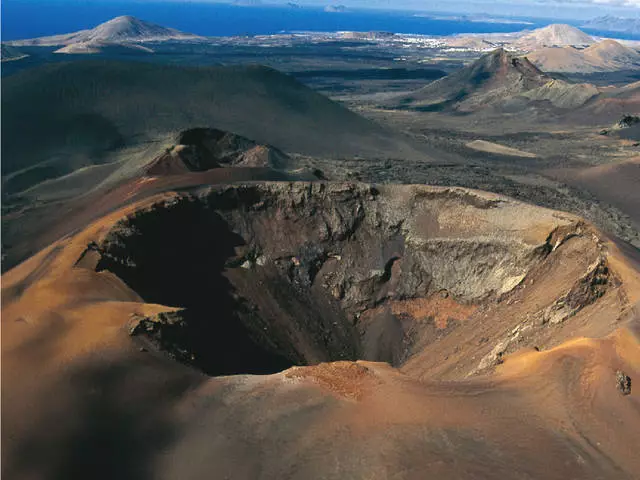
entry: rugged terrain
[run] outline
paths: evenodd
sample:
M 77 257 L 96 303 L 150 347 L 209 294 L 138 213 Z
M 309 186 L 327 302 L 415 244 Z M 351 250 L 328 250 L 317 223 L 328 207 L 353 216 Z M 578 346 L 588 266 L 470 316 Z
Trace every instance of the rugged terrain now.
M 545 73 L 512 53 L 499 49 L 451 74 L 411 93 L 400 96 L 375 97 L 355 100 L 352 105 L 362 114 L 394 127 L 463 161 L 437 162 L 424 166 L 417 162 L 405 162 L 402 166 L 388 163 L 383 167 L 370 162 L 344 163 L 333 178 L 356 178 L 368 181 L 402 182 L 407 177 L 429 184 L 465 186 L 502 193 L 551 208 L 559 208 L 587 218 L 606 231 L 640 247 L 638 210 L 640 199 L 636 189 L 638 148 L 636 126 L 616 127 L 629 113 L 639 111 L 638 83 L 633 83 L 620 87 L 598 87 L 592 84 L 574 83 Z M 606 185 L 618 184 L 620 188 L 598 188 L 594 174 L 599 171 L 606 175 Z M 329 172 L 327 164 L 318 167 Z M 585 183 L 587 177 L 594 179 Z
M 352 155 L 381 156 L 411 154 L 411 149 L 401 137 L 337 104 L 288 76 L 269 68 L 258 66 L 204 67 L 185 67 L 134 62 L 97 60 L 53 64 L 25 71 L 2 81 L 2 110 L 8 121 L 2 124 L 3 175 L 12 174 L 14 185 L 5 186 L 4 191 L 16 192 L 47 179 L 59 177 L 85 166 L 110 163 L 109 155 L 124 148 L 158 141 L 187 128 L 212 127 L 236 133 L 290 152 L 328 156 Z
M 576 217 L 515 202 L 504 197 L 456 188 L 316 183 L 267 183 L 197 189 L 189 193 L 166 193 L 129 206 L 52 245 L 3 277 L 3 471 L 14 478 L 109 477 L 198 478 L 212 470 L 234 478 L 344 478 L 348 476 L 462 478 L 474 476 L 524 478 L 634 478 L 637 471 L 637 392 L 625 384 L 639 375 L 638 341 L 633 332 L 640 281 L 634 262 L 596 230 Z M 75 421 L 59 421 L 70 410 Z M 39 461 L 23 462 L 37 452 Z
M 392 99 L 388 105 L 395 107 L 418 109 L 422 111 L 441 111 L 447 109 L 469 111 L 491 105 L 495 102 L 513 97 L 543 86 L 553 79 L 538 69 L 526 59 L 520 59 L 502 49 L 496 49 L 475 62 L 441 79 L 434 81 L 423 88 L 408 95 Z
M 82 53 L 95 47 L 94 60 L 54 53 L 57 47 L 20 46 L 30 57 L 10 63 L 2 85 L 3 226 L 2 327 L 2 473 L 10 478 L 241 478 L 633 479 L 639 477 L 640 389 L 640 212 L 639 89 L 606 53 L 620 48 L 561 25 L 530 32 L 435 39 L 387 33 L 301 34 L 178 41 L 159 27 L 124 18 L 103 29 L 112 40 L 65 43 L 63 48 Z M 539 69 L 514 45 L 524 37 L 528 47 L 580 52 L 583 66 L 589 51 L 605 68 L 577 81 Z M 245 64 L 248 57 L 290 73 Z
M 295 171 L 303 165 L 286 161 L 283 153 L 339 160 L 344 157 L 390 159 L 414 158 L 429 163 L 431 148 L 359 115 L 284 74 L 262 66 L 184 67 L 133 62 L 96 60 L 54 64 L 31 69 L 9 77 L 2 82 L 2 109 L 5 120 L 2 124 L 3 253 L 5 257 L 4 269 L 24 259 L 57 238 L 68 231 L 60 228 L 60 221 L 66 222 L 70 212 L 89 209 L 114 188 L 138 188 L 137 182 L 149 163 L 165 153 L 184 158 L 190 151 L 184 151 L 180 132 L 196 128 L 208 128 L 212 131 L 233 132 L 238 152 L 254 149 L 241 159 L 205 159 L 209 155 L 195 144 L 186 150 L 198 150 L 206 168 L 210 160 L 226 167 L 228 163 Z M 299 172 L 272 175 L 271 179 L 300 178 Z M 119 199 L 109 207 L 114 208 L 129 197 L 119 198 L 117 193 L 109 197 Z M 244 179 L 253 178 L 251 174 L 245 174 Z
M 390 98 L 382 103 L 384 107 L 395 109 L 410 109 L 426 112 L 456 111 L 462 113 L 468 113 L 483 109 L 501 112 L 515 112 L 532 105 L 539 109 L 574 109 L 582 106 L 601 92 L 595 85 L 572 83 L 552 76 L 540 70 L 526 57 L 521 57 L 500 48 L 483 56 L 471 64 L 414 92 Z

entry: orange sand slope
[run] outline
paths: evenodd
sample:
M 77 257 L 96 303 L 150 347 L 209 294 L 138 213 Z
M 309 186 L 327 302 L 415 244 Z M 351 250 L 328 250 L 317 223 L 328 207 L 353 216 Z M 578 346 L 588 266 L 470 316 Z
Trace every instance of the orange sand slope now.
M 193 365 L 178 362 L 154 343 L 130 334 L 138 319 L 182 308 L 149 303 L 111 271 L 98 269 L 105 242 L 123 228 L 123 220 L 140 218 L 141 212 L 170 209 L 184 200 L 206 202 L 211 211 L 224 211 L 211 199 L 230 199 L 223 193 L 163 194 L 148 198 L 101 218 L 83 230 L 56 242 L 2 277 L 2 469 L 7 478 L 206 478 L 403 478 L 480 478 L 611 479 L 640 478 L 640 389 L 633 385 L 629 395 L 618 389 L 619 377 L 640 378 L 639 318 L 640 276 L 636 262 L 591 226 L 572 216 L 527 206 L 497 196 L 462 190 L 401 187 L 380 188 L 378 212 L 385 214 L 383 199 L 401 210 L 407 202 L 421 201 L 421 222 L 408 226 L 407 237 L 421 246 L 437 240 L 475 242 L 474 228 L 485 238 L 518 238 L 518 248 L 539 252 L 535 245 L 550 245 L 519 282 L 479 299 L 440 290 L 412 300 L 389 297 L 359 314 L 358 327 L 369 336 L 384 314 L 399 320 L 412 344 L 395 368 L 383 362 L 342 361 L 294 367 L 269 375 L 206 376 Z M 258 233 L 269 217 L 271 233 L 287 227 L 295 204 L 263 201 L 245 209 L 258 214 L 237 221 L 233 228 Z M 270 279 L 269 243 L 262 244 L 263 257 L 250 268 L 227 265 L 224 273 L 237 291 L 258 302 L 262 294 L 244 286 L 252 279 Z M 264 191 L 280 199 L 284 186 L 238 187 L 240 200 Z M 389 269 L 390 285 L 402 274 L 402 258 Z M 357 230 L 340 253 L 343 257 L 364 234 Z M 345 190 L 328 188 L 322 195 L 344 198 Z M 478 225 L 453 223 L 452 218 L 475 220 Z M 209 300 L 214 311 L 219 299 L 214 291 Z M 296 230 L 291 230 L 290 248 L 296 247 Z M 293 222 L 303 231 L 308 219 Z M 521 209 L 528 214 L 506 218 Z M 492 211 L 481 202 L 490 199 Z

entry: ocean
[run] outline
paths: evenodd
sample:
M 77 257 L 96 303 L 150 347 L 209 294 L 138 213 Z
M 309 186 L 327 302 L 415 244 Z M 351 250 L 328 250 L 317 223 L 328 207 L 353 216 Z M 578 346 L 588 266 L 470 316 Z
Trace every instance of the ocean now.
M 521 19 L 534 24 L 509 24 L 446 20 L 436 20 L 417 16 L 412 12 L 395 12 L 375 10 L 355 10 L 338 13 L 325 12 L 322 8 L 303 7 L 239 6 L 224 4 L 193 2 L 90 1 L 66 0 L 2 0 L 2 37 L 4 41 L 65 33 L 90 28 L 119 15 L 132 15 L 141 19 L 204 36 L 257 35 L 296 31 L 384 31 L 432 35 L 448 35 L 458 33 L 508 32 L 543 26 L 551 22 L 538 19 Z
M 581 22 L 554 21 L 550 19 L 530 18 L 517 18 L 524 23 L 504 23 L 424 18 L 425 12 L 391 11 L 355 9 L 340 13 L 326 12 L 319 7 L 247 6 L 184 0 L 180 2 L 164 1 L 160 2 L 135 0 L 126 1 L 116 0 L 2 0 L 2 40 L 4 41 L 67 33 L 93 27 L 114 17 L 122 15 L 132 15 L 141 19 L 188 32 L 207 36 L 264 35 L 296 31 L 317 31 L 322 32 L 347 31 L 382 31 L 431 35 L 450 35 L 460 33 L 512 32 L 542 27 L 552 23 L 569 23 L 579 27 Z M 638 39 L 637 35 L 617 33 L 614 38 Z M 590 34 L 607 36 L 606 32 L 587 30 Z M 443 16 L 439 13 L 433 16 Z

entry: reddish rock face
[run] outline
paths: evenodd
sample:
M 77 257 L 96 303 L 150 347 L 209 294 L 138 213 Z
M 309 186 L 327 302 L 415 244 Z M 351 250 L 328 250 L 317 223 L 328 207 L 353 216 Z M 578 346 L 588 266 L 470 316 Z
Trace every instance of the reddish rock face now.
M 575 216 L 530 206 L 496 195 L 457 188 L 342 183 L 268 182 L 192 189 L 189 194 L 164 193 L 119 210 L 35 256 L 3 277 L 3 443 L 3 470 L 14 478 L 67 478 L 94 473 L 99 478 L 200 478 L 215 474 L 235 478 L 388 478 L 400 471 L 401 478 L 604 478 L 631 478 L 640 466 L 633 446 L 640 442 L 635 391 L 627 388 L 640 372 L 638 340 L 630 330 L 620 329 L 638 298 L 638 271 L 598 231 Z M 608 424 L 614 418 L 625 418 L 612 437 Z M 40 453 L 26 465 L 23 456 L 32 450 Z
M 169 204 L 161 203 L 133 213 L 115 224 L 95 249 L 101 255 L 95 270 L 113 272 L 148 303 L 170 305 L 181 309 L 170 322 L 165 317 L 137 318 L 132 328 L 159 349 L 210 374 L 274 373 L 292 365 L 309 365 L 327 361 L 363 359 L 388 362 L 395 366 L 415 365 L 428 346 L 452 333 L 480 311 L 503 318 L 513 309 L 492 307 L 530 282 L 541 265 L 558 262 L 554 249 L 573 236 L 585 236 L 580 221 L 570 216 L 552 216 L 546 211 L 512 203 L 499 197 L 485 196 L 463 190 L 420 187 L 377 187 L 355 184 L 272 183 L 204 189 Z M 596 244 L 586 242 L 581 271 L 566 294 L 555 297 L 543 308 L 538 308 L 541 324 L 528 327 L 531 347 L 544 322 L 560 323 L 604 295 L 614 282 Z M 486 351 L 473 365 L 466 365 L 468 373 L 490 369 L 505 352 L 515 349 L 510 340 L 497 352 Z M 531 218 L 520 218 L 520 210 L 531 209 Z M 215 294 L 216 309 L 211 311 L 210 297 Z
M 205 128 L 197 128 L 184 131 L 177 136 L 175 145 L 171 146 L 167 151 L 151 162 L 145 169 L 146 174 L 153 176 L 178 175 L 188 172 L 201 172 L 216 168 L 232 166 L 245 167 L 261 167 L 284 168 L 290 161 L 287 155 L 275 148 L 267 145 L 261 145 L 241 136 L 215 129 Z

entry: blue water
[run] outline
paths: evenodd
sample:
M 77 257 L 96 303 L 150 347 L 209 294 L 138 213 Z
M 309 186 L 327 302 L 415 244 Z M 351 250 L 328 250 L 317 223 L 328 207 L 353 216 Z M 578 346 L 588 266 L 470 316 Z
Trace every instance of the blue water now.
M 430 35 L 447 35 L 459 33 L 511 32 L 542 27 L 554 22 L 553 20 L 520 18 L 533 24 L 506 24 L 434 20 L 417 16 L 412 12 L 400 11 L 354 10 L 343 13 L 328 13 L 319 8 L 305 7 L 296 9 L 287 7 L 246 7 L 223 4 L 192 2 L 185 0 L 178 2 L 165 1 L 79 0 L 2 0 L 2 41 L 66 33 L 92 27 L 120 15 L 130 15 L 166 26 L 205 36 L 256 35 L 305 30 L 310 31 L 388 31 L 396 33 L 410 33 Z M 617 38 L 640 38 L 636 35 L 615 34 Z M 591 34 L 605 34 L 607 33 L 589 30 Z
M 533 19 L 534 25 L 483 23 L 434 20 L 414 16 L 412 12 L 395 12 L 368 10 L 359 10 L 342 13 L 328 13 L 319 8 L 304 7 L 296 9 L 288 7 L 245 7 L 221 4 L 202 3 L 140 2 L 73 0 L 2 0 L 2 40 L 10 40 L 65 33 L 93 27 L 116 16 L 128 14 L 149 21 L 200 35 L 212 36 L 271 34 L 287 31 L 339 31 L 343 30 L 366 31 L 389 31 L 397 33 L 411 33 L 431 35 L 443 35 L 474 32 L 506 32 L 538 27 L 551 23 Z

